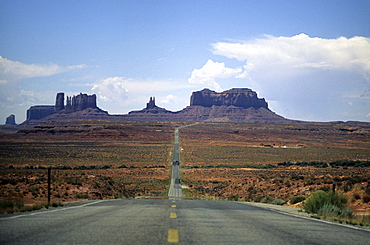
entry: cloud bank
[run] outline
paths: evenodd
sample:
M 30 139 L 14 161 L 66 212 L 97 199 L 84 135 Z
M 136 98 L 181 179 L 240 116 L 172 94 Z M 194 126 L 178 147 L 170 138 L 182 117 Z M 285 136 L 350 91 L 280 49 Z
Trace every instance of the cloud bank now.
M 28 64 L 17 61 L 13 61 L 0 56 L 0 106 L 2 109 L 0 113 L 1 118 L 5 118 L 11 114 L 24 115 L 27 108 L 32 105 L 48 103 L 48 101 L 53 101 L 55 94 L 50 88 L 45 88 L 50 91 L 37 92 L 30 90 L 26 90 L 22 88 L 21 83 L 24 79 L 39 77 L 47 77 L 77 69 L 87 68 L 85 64 L 70 66 L 61 66 L 54 64 Z M 24 116 L 17 117 L 17 121 L 24 121 Z
M 128 78 L 116 76 L 117 77 L 109 77 L 96 82 L 91 89 L 92 93 L 97 94 L 101 108 L 109 108 L 109 113 L 122 114 L 137 109 L 142 109 L 153 95 L 156 99 L 157 105 L 166 104 L 166 109 L 178 110 L 176 103 L 181 102 L 187 103 L 189 95 L 183 91 L 185 90 L 189 90 L 189 85 L 182 82 L 170 80 L 157 80 L 149 78 L 145 79 L 140 79 Z M 167 106 L 173 107 L 168 109 Z
M 342 37 L 335 39 L 326 39 L 315 37 L 310 37 L 305 34 L 301 34 L 291 37 L 277 37 L 266 35 L 265 38 L 251 40 L 243 42 L 220 42 L 212 44 L 214 54 L 231 58 L 246 62 L 245 68 L 245 72 L 266 67 L 282 67 L 290 69 L 298 68 L 329 69 L 352 71 L 361 73 L 369 82 L 370 66 L 370 38 L 362 37 L 358 37 L 348 38 Z
M 40 77 L 46 77 L 76 69 L 86 68 L 87 66 L 83 64 L 79 65 L 71 66 L 67 66 L 65 67 L 54 64 L 27 64 L 16 61 L 9 60 L 0 56 L 0 80 L 4 83 L 10 81 L 18 80 L 27 78 Z
M 237 68 L 229 68 L 225 66 L 225 63 L 221 62 L 222 63 L 212 61 L 210 58 L 202 68 L 193 70 L 191 76 L 187 81 L 191 84 L 195 84 L 199 85 L 213 89 L 217 91 L 222 91 L 221 87 L 216 81 L 217 78 L 224 79 L 240 75 L 243 69 L 239 67 Z
M 251 88 L 257 91 L 269 101 L 270 107 L 275 111 L 289 118 L 308 120 L 368 120 L 367 116 L 370 111 L 370 38 L 357 36 L 350 38 L 341 37 L 334 39 L 327 39 L 307 36 L 305 33 L 290 37 L 278 37 L 267 35 L 262 37 L 244 41 L 237 41 L 219 42 L 211 44 L 213 54 L 235 60 L 240 62 L 240 66 L 233 68 L 225 67 L 225 64 L 210 60 L 200 69 L 195 68 L 188 82 L 207 85 L 215 89 L 223 87 L 234 87 L 230 82 L 230 78 L 239 78 L 242 86 Z

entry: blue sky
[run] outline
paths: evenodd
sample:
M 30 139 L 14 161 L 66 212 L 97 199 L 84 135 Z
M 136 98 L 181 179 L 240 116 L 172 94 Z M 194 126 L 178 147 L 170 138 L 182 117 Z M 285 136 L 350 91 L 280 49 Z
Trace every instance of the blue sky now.
M 18 124 L 25 120 L 26 110 L 33 105 L 53 104 L 57 92 L 65 92 L 68 96 L 80 93 L 97 94 L 99 107 L 113 114 L 124 114 L 132 110 L 143 109 L 151 96 L 155 96 L 157 105 L 174 111 L 179 110 L 189 105 L 190 96 L 192 92 L 206 87 L 218 91 L 239 87 L 251 88 L 268 101 L 271 110 L 287 118 L 317 121 L 353 120 L 370 121 L 370 1 L 313 0 L 309 1 L 258 1 L 238 0 L 166 1 L 160 0 L 144 1 L 52 1 L 0 0 L 0 113 L 0 121 L 15 113 Z

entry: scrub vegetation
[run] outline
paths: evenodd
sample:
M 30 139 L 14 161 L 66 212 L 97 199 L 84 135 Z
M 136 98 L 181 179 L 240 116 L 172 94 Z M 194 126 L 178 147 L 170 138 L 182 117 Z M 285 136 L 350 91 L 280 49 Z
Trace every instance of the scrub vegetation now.
M 231 123 L 200 123 L 180 130 L 180 163 L 184 196 L 212 199 L 251 201 L 293 206 L 303 208 L 304 203 L 309 203 L 310 196 L 318 191 L 329 195 L 333 190 L 333 182 L 337 194 L 346 198 L 346 202 L 340 208 L 328 202 L 314 214 L 320 217 L 333 213 L 339 214 L 335 219 L 349 219 L 342 215 L 351 213 L 344 208 L 350 207 L 352 214 L 352 219 L 361 214 L 365 221 L 370 209 L 370 127 L 362 126 L 319 125 L 239 124 Z M 167 196 L 170 177 L 173 144 L 174 128 L 191 123 L 157 122 L 77 121 L 79 122 L 48 124 L 10 134 L 0 134 L 0 200 L 6 212 L 19 211 L 23 208 L 47 201 L 47 168 L 52 167 L 52 201 L 58 203 L 86 199 L 131 198 L 138 196 Z
M 183 184 L 187 186 L 186 195 L 225 200 L 237 200 L 270 203 L 280 205 L 286 205 L 303 208 L 303 203 L 314 193 L 318 191 L 330 196 L 335 186 L 336 195 L 343 197 L 347 200 L 342 206 L 334 208 L 327 203 L 316 215 L 331 213 L 339 214 L 339 219 L 352 212 L 352 219 L 359 215 L 365 219 L 370 212 L 370 127 L 364 126 L 351 127 L 347 126 L 319 125 L 277 125 L 255 124 L 205 123 L 185 128 L 180 131 L 182 178 Z

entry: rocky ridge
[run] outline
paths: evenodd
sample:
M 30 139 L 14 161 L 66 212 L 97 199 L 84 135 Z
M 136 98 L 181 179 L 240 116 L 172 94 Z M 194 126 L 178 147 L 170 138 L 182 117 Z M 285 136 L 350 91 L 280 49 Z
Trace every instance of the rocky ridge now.
M 245 88 L 234 88 L 219 93 L 208 89 L 193 92 L 190 99 L 190 105 L 179 111 L 170 111 L 164 108 L 157 106 L 155 102 L 155 97 L 150 97 L 149 101 L 142 110 L 132 111 L 127 114 L 119 115 L 111 115 L 97 106 L 96 95 L 81 94 L 71 97 L 67 96 L 65 104 L 64 97 L 64 93 L 58 93 L 56 97 L 55 105 L 33 106 L 27 111 L 27 120 L 21 125 L 38 125 L 47 123 L 62 122 L 66 122 L 80 120 L 107 120 L 130 121 L 186 121 L 209 122 L 226 122 L 249 123 L 309 123 L 307 122 L 287 119 L 275 113 L 268 108 L 268 104 L 264 98 L 258 98 L 257 93 L 251 89 Z M 334 124 L 341 124 L 346 122 L 334 122 Z M 362 122 L 356 122 L 361 124 Z

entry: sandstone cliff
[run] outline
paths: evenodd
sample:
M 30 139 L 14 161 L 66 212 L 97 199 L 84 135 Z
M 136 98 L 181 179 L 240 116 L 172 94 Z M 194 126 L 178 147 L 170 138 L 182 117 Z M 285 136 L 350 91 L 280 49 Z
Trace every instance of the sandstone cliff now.
M 92 117 L 96 116 L 97 114 L 102 115 L 100 114 L 108 115 L 108 113 L 104 111 L 97 107 L 96 98 L 96 94 L 90 95 L 85 94 L 79 93 L 81 94 L 71 97 L 67 96 L 66 105 L 65 102 L 65 97 L 64 93 L 58 93 L 55 101 L 55 105 L 41 105 L 31 106 L 27 111 L 27 117 L 26 122 L 33 122 L 35 121 L 44 122 L 48 120 L 57 121 L 57 118 L 70 118 L 70 120 L 80 118 L 83 114 L 85 118 L 85 116 Z M 87 109 L 94 109 L 87 113 L 77 113 Z M 54 119 L 42 120 L 49 117 L 54 118 Z M 71 114 L 71 115 L 67 116 L 64 114 Z M 73 116 L 71 113 L 75 113 Z M 36 124 L 39 122 L 35 122 Z
M 269 109 L 266 101 L 262 98 L 258 98 L 256 93 L 250 89 L 246 88 L 234 88 L 220 93 L 207 89 L 193 92 L 190 101 L 190 105 L 182 110 L 175 112 L 167 110 L 156 105 L 154 97 L 150 97 L 149 101 L 144 109 L 137 111 L 132 111 L 125 115 L 111 115 L 97 107 L 96 100 L 96 95 L 81 94 L 71 97 L 67 97 L 66 104 L 64 104 L 64 93 L 58 93 L 56 99 L 55 106 L 36 106 L 31 108 L 33 112 L 27 118 L 28 122 L 32 121 L 36 124 L 41 124 L 51 122 L 63 122 L 77 120 L 121 120 L 144 121 L 198 121 L 221 122 L 269 123 L 289 123 L 294 122 L 276 114 Z
M 206 107 L 217 106 L 232 106 L 246 108 L 252 107 L 259 108 L 268 108 L 267 102 L 263 99 L 258 98 L 256 93 L 250 89 L 246 88 L 235 88 L 219 93 L 208 89 L 204 89 L 200 91 L 194 92 L 192 94 L 190 102 L 190 106 L 202 106 Z
M 151 117 L 151 115 L 159 116 L 157 114 L 161 115 L 166 114 L 164 115 L 172 114 L 174 113 L 163 108 L 159 107 L 155 104 L 155 97 L 150 97 L 150 99 L 148 103 L 146 104 L 146 108 L 143 109 L 139 111 L 132 111 L 128 113 L 128 118 L 132 117 L 135 118 L 136 116 L 137 120 L 146 120 L 151 118 L 147 118 L 147 117 Z
M 11 114 L 13 115 L 8 116 L 6 119 L 5 125 L 8 126 L 13 126 L 17 125 L 15 121 L 15 115 Z

